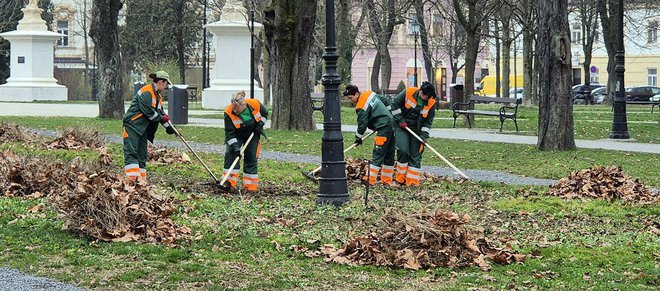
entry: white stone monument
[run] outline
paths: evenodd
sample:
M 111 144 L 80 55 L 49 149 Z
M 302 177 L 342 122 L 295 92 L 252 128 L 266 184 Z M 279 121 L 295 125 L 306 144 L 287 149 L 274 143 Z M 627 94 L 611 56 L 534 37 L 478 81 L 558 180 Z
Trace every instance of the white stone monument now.
M 210 87 L 203 90 L 202 95 L 202 107 L 206 109 L 223 109 L 230 104 L 231 95 L 243 89 L 246 93 L 246 97 L 250 97 L 250 57 L 251 35 L 248 19 L 248 14 L 242 6 L 241 1 L 228 0 L 223 8 L 220 21 L 210 23 L 205 26 L 214 35 L 216 60 L 214 72 L 215 76 L 211 77 Z M 255 80 L 254 97 L 263 103 L 263 89 L 257 87 Z M 254 22 L 254 34 L 257 35 L 263 27 L 260 23 Z
M 48 100 L 67 101 L 67 87 L 57 84 L 57 80 L 53 77 L 54 63 L 54 57 L 53 53 L 55 41 L 64 35 L 47 30 L 46 22 L 41 17 L 42 9 L 37 6 L 37 0 L 30 0 L 28 5 L 22 9 L 24 16 L 19 22 L 17 30 L 3 33 L 0 36 L 10 41 L 10 75 L 6 84 L 0 85 L 0 101 L 23 101 Z

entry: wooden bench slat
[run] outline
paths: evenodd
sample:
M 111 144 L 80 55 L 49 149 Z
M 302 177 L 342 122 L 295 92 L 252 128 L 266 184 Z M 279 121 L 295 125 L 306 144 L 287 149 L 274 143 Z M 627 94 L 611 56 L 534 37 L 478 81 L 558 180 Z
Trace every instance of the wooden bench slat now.
M 499 116 L 501 124 L 500 131 L 502 131 L 504 121 L 507 119 L 513 119 L 517 132 L 518 131 L 517 120 L 517 112 L 518 106 L 522 103 L 522 99 L 508 98 L 487 97 L 483 96 L 473 95 L 470 99 L 469 103 L 454 103 L 452 106 L 454 121 L 454 127 L 456 127 L 456 120 L 458 116 L 463 115 L 468 116 L 468 124 L 471 129 L 470 115 Z M 470 109 L 463 109 L 459 108 L 468 104 L 473 104 L 478 101 L 491 103 L 504 104 L 499 111 L 480 110 Z M 516 106 L 506 106 L 513 104 Z M 513 112 L 510 110 L 513 109 Z

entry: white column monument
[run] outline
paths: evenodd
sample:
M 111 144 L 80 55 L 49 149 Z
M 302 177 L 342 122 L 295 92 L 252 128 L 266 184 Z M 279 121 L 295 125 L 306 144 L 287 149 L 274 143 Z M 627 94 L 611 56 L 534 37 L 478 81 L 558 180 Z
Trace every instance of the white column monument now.
M 37 100 L 48 100 L 67 101 L 67 87 L 57 84 L 57 80 L 53 77 L 54 63 L 54 57 L 53 53 L 55 41 L 64 35 L 48 30 L 46 23 L 41 17 L 42 9 L 37 6 L 37 0 L 30 0 L 28 5 L 22 9 L 24 16 L 19 22 L 17 30 L 3 33 L 0 36 L 10 41 L 10 75 L 6 84 L 0 85 L 0 101 L 24 101 L 31 102 Z
M 248 14 L 242 6 L 241 1 L 233 0 L 228 0 L 223 9 L 220 21 L 210 23 L 205 26 L 214 35 L 216 60 L 214 69 L 215 75 L 211 78 L 210 87 L 203 90 L 202 95 L 202 107 L 206 109 L 224 109 L 230 102 L 231 96 L 238 91 L 242 90 L 246 91 L 246 98 L 250 97 L 250 57 L 251 35 L 248 20 Z M 263 103 L 263 89 L 257 87 L 255 80 L 254 97 Z M 260 23 L 255 22 L 254 35 L 258 34 L 263 27 Z

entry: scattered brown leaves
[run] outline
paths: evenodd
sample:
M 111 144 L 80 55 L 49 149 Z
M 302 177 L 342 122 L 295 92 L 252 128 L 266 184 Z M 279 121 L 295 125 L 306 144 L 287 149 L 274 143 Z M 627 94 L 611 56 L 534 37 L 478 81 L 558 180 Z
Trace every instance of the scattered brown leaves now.
M 19 125 L 11 123 L 0 122 L 0 143 L 13 142 L 28 142 L 32 141 L 36 139 L 36 134 L 32 134 L 25 130 L 20 127 Z
M 170 217 L 176 211 L 171 199 L 156 195 L 153 187 L 125 179 L 122 173 L 111 173 L 96 165 L 83 164 L 79 158 L 67 164 L 42 158 L 22 157 L 9 152 L 0 152 L 0 190 L 7 196 L 23 196 L 30 198 L 48 197 L 65 219 L 65 228 L 100 240 L 109 241 L 137 241 L 155 243 L 162 243 L 173 247 L 183 240 L 188 240 L 190 236 L 190 229 L 175 224 Z M 40 204 L 29 209 L 30 214 L 41 211 L 45 205 Z
M 441 267 L 462 267 L 476 265 L 485 270 L 490 270 L 490 265 L 486 259 L 499 264 L 508 264 L 516 262 L 523 262 L 526 256 L 514 252 L 509 248 L 496 248 L 484 238 L 480 237 L 481 233 L 468 229 L 464 226 L 470 222 L 470 217 L 443 210 L 438 210 L 433 213 L 407 216 L 385 215 L 383 218 L 384 226 L 369 235 L 356 237 L 338 249 L 331 246 L 323 246 L 318 252 L 323 254 L 328 262 L 352 265 L 364 265 L 371 264 L 385 266 L 396 266 L 414 270 Z
M 347 179 L 354 181 L 360 181 L 366 174 L 368 170 L 369 165 L 369 161 L 366 159 L 348 157 L 345 159 L 346 165 L 346 171 Z M 429 173 L 424 173 L 422 178 L 427 179 L 434 182 L 439 182 L 456 181 L 451 178 L 439 176 Z M 316 177 L 320 177 L 320 171 L 316 173 Z
M 622 200 L 626 203 L 636 202 L 637 203 L 648 204 L 660 201 L 660 195 L 654 193 L 637 179 L 634 179 L 625 174 L 622 169 L 615 166 L 607 167 L 599 166 L 572 172 L 567 178 L 563 178 L 549 189 L 548 195 L 557 196 L 567 199 L 584 198 L 593 198 L 611 201 L 618 200 Z
M 190 164 L 191 162 L 190 158 L 187 154 L 173 151 L 167 148 L 161 147 L 152 147 L 150 144 L 147 149 L 148 157 L 148 162 L 156 164 L 165 165 L 169 165 L 175 163 L 186 163 Z
M 61 149 L 74 150 L 97 149 L 101 148 L 103 145 L 103 138 L 99 132 L 89 128 L 81 127 L 75 128 L 68 128 L 64 130 L 61 136 L 45 144 L 48 149 Z

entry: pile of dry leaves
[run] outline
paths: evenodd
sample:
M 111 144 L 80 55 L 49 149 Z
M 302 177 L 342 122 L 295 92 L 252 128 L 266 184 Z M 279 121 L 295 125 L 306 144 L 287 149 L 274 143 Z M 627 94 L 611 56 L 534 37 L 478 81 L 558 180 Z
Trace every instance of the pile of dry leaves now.
M 598 166 L 593 168 L 585 169 L 576 172 L 572 172 L 567 178 L 563 178 L 549 189 L 548 195 L 558 196 L 566 199 L 583 198 L 593 198 L 607 200 L 611 201 L 619 199 L 627 203 L 631 202 L 646 203 L 654 203 L 660 201 L 660 195 L 654 193 L 639 181 L 628 176 L 619 168 L 615 166 L 607 167 Z
M 526 256 L 512 251 L 509 247 L 497 248 L 492 245 L 476 231 L 467 229 L 465 225 L 470 222 L 470 217 L 466 215 L 461 216 L 449 211 L 438 210 L 428 214 L 418 214 L 406 217 L 402 216 L 386 215 L 383 219 L 385 225 L 370 235 L 354 238 L 339 249 L 326 245 L 318 251 L 312 252 L 303 249 L 299 251 L 306 251 L 306 255 L 310 256 L 323 254 L 328 262 L 352 265 L 364 265 L 371 264 L 385 266 L 394 266 L 417 270 L 439 267 L 460 267 L 477 265 L 484 270 L 490 270 L 490 265 L 486 259 L 499 264 L 508 264 L 516 262 L 523 262 Z
M 128 241 L 157 242 L 173 246 L 183 240 L 189 240 L 190 229 L 184 226 L 178 226 L 170 219 L 175 209 L 171 199 L 156 195 L 152 187 L 126 180 L 121 173 L 110 173 L 96 165 L 87 165 L 76 159 L 70 163 L 65 163 L 32 157 L 23 157 L 7 152 L 0 152 L 0 190 L 7 196 L 23 196 L 35 198 L 47 196 L 64 218 L 66 228 L 104 241 Z
M 191 163 L 191 159 L 186 153 L 173 151 L 164 147 L 154 147 L 149 144 L 147 149 L 148 157 L 148 162 L 163 165 L 169 165 L 175 163 Z
M 101 134 L 97 131 L 87 128 L 66 128 L 61 136 L 45 144 L 48 149 L 60 149 L 75 150 L 98 149 L 104 146 L 103 140 Z
M 31 134 L 24 130 L 16 124 L 7 123 L 3 122 L 0 122 L 0 143 L 13 142 L 27 142 L 32 141 L 36 138 L 36 134 Z

